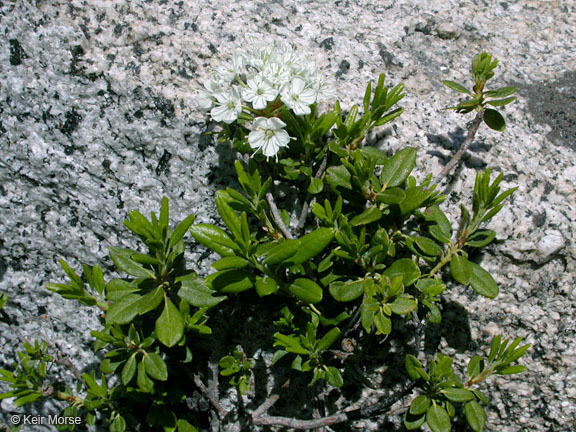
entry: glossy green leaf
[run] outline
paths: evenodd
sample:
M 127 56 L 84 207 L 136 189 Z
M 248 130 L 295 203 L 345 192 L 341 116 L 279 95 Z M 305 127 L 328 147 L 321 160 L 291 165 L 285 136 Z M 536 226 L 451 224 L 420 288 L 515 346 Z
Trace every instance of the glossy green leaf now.
M 189 422 L 183 419 L 179 419 L 177 422 L 177 432 L 198 432 L 198 429 L 190 424 Z
M 502 98 L 510 96 L 516 92 L 517 88 L 516 86 L 507 86 L 509 87 L 498 88 L 500 89 L 485 92 L 484 94 L 486 97 L 495 98 Z
M 446 398 L 453 402 L 464 402 L 472 400 L 476 397 L 474 395 L 470 390 L 463 388 L 445 388 L 440 392 L 446 396 Z
M 504 375 L 508 375 L 521 373 L 525 371 L 526 370 L 526 366 L 522 365 L 513 365 L 515 366 L 510 366 L 499 370 L 497 374 Z
M 227 298 L 224 296 L 214 296 L 214 291 L 207 286 L 205 280 L 194 275 L 188 275 L 177 278 L 176 281 L 181 283 L 181 287 L 178 292 L 179 297 L 187 301 L 190 305 L 202 308 L 215 306 Z
M 195 240 L 222 256 L 230 256 L 235 255 L 233 250 L 237 249 L 237 246 L 227 233 L 221 229 L 213 225 L 207 224 L 197 224 L 199 225 L 194 225 L 189 228 L 191 234 Z
M 276 341 L 273 346 L 283 346 L 287 352 L 298 354 L 302 354 L 305 355 L 310 353 L 310 351 L 301 346 L 300 342 L 297 338 L 289 336 L 279 333 L 275 333 L 274 337 Z
M 380 178 L 383 188 L 399 186 L 403 183 L 411 172 L 414 166 L 416 160 L 417 150 L 411 147 L 406 147 L 395 154 L 383 165 Z
M 298 250 L 300 246 L 300 240 L 294 239 L 288 239 L 280 242 L 267 251 L 266 255 L 262 263 L 266 265 L 273 265 L 280 264 L 286 261 L 294 255 Z
M 362 295 L 364 291 L 364 280 L 353 281 L 343 282 L 337 281 L 330 284 L 329 290 L 333 298 L 338 301 L 343 302 L 348 302 L 352 301 L 356 299 Z
M 240 219 L 236 213 L 229 204 L 231 200 L 229 194 L 223 191 L 216 191 L 215 203 L 219 213 L 226 226 L 237 240 L 242 238 L 241 231 L 241 224 Z
M 136 372 L 136 352 L 129 357 L 122 369 L 121 376 L 122 385 L 127 386 L 132 379 Z
M 319 352 L 325 351 L 340 337 L 341 333 L 340 329 L 338 327 L 334 327 L 329 331 L 318 341 L 317 350 Z
M 478 356 L 474 356 L 469 362 L 467 369 L 468 377 L 471 378 L 478 375 L 482 372 L 482 357 Z
M 138 277 L 149 278 L 154 278 L 155 276 L 154 272 L 150 270 L 146 269 L 141 265 L 132 260 L 131 257 L 135 252 L 131 250 L 112 247 L 109 247 L 109 253 L 111 258 L 117 268 L 132 276 Z
M 476 432 L 483 432 L 485 426 L 486 420 L 486 415 L 484 410 L 478 402 L 473 400 L 465 404 L 464 408 L 466 419 L 470 427 Z
M 378 202 L 381 202 L 389 205 L 394 204 L 398 204 L 406 198 L 406 194 L 402 189 L 398 188 L 391 188 L 376 194 L 376 198 Z
M 300 245 L 295 254 L 289 259 L 289 263 L 302 264 L 313 258 L 323 251 L 330 243 L 334 237 L 334 233 L 332 229 L 328 228 L 320 228 L 305 235 L 299 239 Z
M 417 358 L 410 354 L 405 355 L 405 368 L 411 380 L 415 381 L 421 377 L 421 372 L 418 370 L 423 370 L 423 366 L 421 362 Z
M 370 207 L 362 212 L 361 214 L 356 216 L 350 220 L 350 225 L 357 226 L 366 225 L 379 220 L 383 215 L 382 211 L 375 207 Z
M 402 277 L 404 286 L 409 286 L 417 281 L 421 274 L 419 268 L 415 262 L 408 258 L 403 258 L 397 260 L 388 268 L 383 272 L 383 276 L 385 276 L 391 279 L 398 276 Z
M 509 97 L 507 98 L 494 100 L 488 101 L 488 104 L 495 107 L 504 106 L 509 104 L 513 102 L 518 98 L 516 97 Z
M 377 330 L 377 334 L 389 335 L 392 329 L 392 324 L 391 320 L 380 311 L 378 311 L 374 316 L 373 322 Z
M 311 178 L 310 183 L 307 189 L 307 191 L 311 194 L 317 194 L 323 191 L 324 183 L 322 179 L 316 178 Z
M 137 367 L 137 384 L 139 388 L 145 392 L 150 393 L 153 391 L 154 385 L 153 381 L 149 378 L 146 372 L 145 367 L 143 362 L 140 362 Z
M 234 256 L 228 256 L 230 257 L 225 257 L 219 260 L 212 264 L 213 268 L 220 271 L 223 270 L 238 269 L 243 268 L 250 264 L 250 262 L 242 257 Z
M 116 415 L 115 419 L 110 423 L 109 430 L 111 432 L 125 432 L 126 428 L 126 422 L 124 418 L 120 415 Z
M 416 416 L 424 414 L 428 409 L 432 401 L 425 395 L 419 395 L 414 399 L 410 405 L 409 412 Z
M 310 279 L 302 278 L 297 278 L 289 287 L 289 291 L 298 299 L 306 303 L 313 304 L 317 303 L 321 301 L 323 296 L 323 291 L 321 287 Z
M 224 270 L 210 275 L 206 278 L 206 282 L 209 287 L 211 286 L 215 291 L 223 293 L 236 293 L 251 289 L 254 285 L 255 276 L 251 273 L 242 269 L 236 269 L 234 270 Z
M 475 263 L 469 262 L 469 266 L 471 271 L 469 277 L 468 281 L 470 286 L 479 294 L 485 297 L 490 298 L 494 298 L 498 295 L 499 291 L 498 287 L 492 276 L 485 270 L 482 267 Z
M 263 297 L 272 294 L 276 293 L 278 290 L 278 286 L 275 280 L 268 276 L 261 277 L 257 275 L 255 283 L 255 289 L 259 297 Z
M 335 190 L 339 187 L 350 190 L 352 189 L 351 178 L 350 172 L 342 165 L 337 165 L 327 169 L 326 179 L 331 188 Z
M 170 237 L 169 245 L 172 249 L 178 242 L 180 242 L 190 227 L 193 223 L 195 219 L 195 214 L 191 214 L 188 216 L 176 226 Z
M 161 381 L 166 381 L 168 377 L 167 365 L 164 361 L 158 354 L 154 353 L 148 353 L 144 355 L 143 361 L 145 368 L 147 374 L 152 378 Z
M 106 286 L 106 300 L 115 302 L 119 300 L 123 297 L 132 293 L 136 292 L 140 290 L 138 286 L 133 283 L 126 281 L 122 279 L 111 279 Z
M 130 294 L 125 296 L 110 306 L 106 314 L 106 322 L 109 324 L 126 324 L 131 322 L 140 311 L 140 306 L 139 302 L 142 296 L 133 294 Z
M 427 411 L 426 416 L 426 422 L 430 428 L 432 432 L 451 432 L 451 425 L 450 418 L 448 414 L 444 408 L 438 405 L 431 405 Z
M 453 81 L 447 80 L 443 80 L 442 83 L 453 90 L 454 90 L 461 93 L 471 95 L 471 93 L 467 88 L 460 84 Z
M 484 247 L 491 243 L 494 239 L 496 235 L 494 231 L 487 229 L 480 229 L 470 236 L 468 238 L 466 242 L 466 246 L 477 247 L 477 248 Z
M 470 263 L 467 258 L 460 255 L 456 255 L 450 262 L 450 268 L 452 277 L 458 282 L 465 285 L 469 285 L 470 277 L 471 279 L 472 273 Z
M 415 236 L 414 240 L 419 249 L 426 255 L 431 256 L 438 256 L 442 254 L 443 250 L 436 242 L 426 237 L 420 236 Z
M 417 415 L 412 415 L 407 409 L 404 414 L 403 421 L 404 425 L 407 430 L 418 430 L 424 425 L 426 418 L 425 414 Z
M 506 126 L 505 121 L 502 115 L 498 111 L 491 109 L 486 108 L 483 119 L 485 124 L 493 130 L 501 132 L 505 130 Z
M 338 388 L 342 386 L 343 384 L 343 380 L 342 376 L 340 372 L 337 368 L 333 367 L 328 367 L 326 370 L 326 381 L 332 386 Z
M 159 306 L 162 301 L 164 293 L 164 290 L 161 285 L 152 291 L 141 297 L 138 303 L 139 314 L 142 315 L 155 309 Z
M 432 193 L 430 190 L 425 189 L 420 186 L 416 186 L 405 189 L 406 198 L 399 203 L 400 210 L 402 215 L 407 215 L 411 213 L 418 208 L 423 206 L 426 201 Z
M 450 222 L 443 212 L 436 206 L 433 206 L 426 210 L 425 216 L 427 220 L 433 222 L 428 228 L 430 233 L 434 238 L 442 243 L 449 243 L 451 239 L 453 231 Z
M 184 321 L 180 313 L 171 300 L 165 297 L 165 305 L 162 313 L 155 323 L 156 335 L 159 341 L 167 347 L 171 347 L 177 344 L 182 338 L 184 331 Z
M 417 301 L 411 296 L 405 294 L 396 298 L 393 302 L 388 304 L 393 313 L 400 315 L 405 315 L 414 311 L 417 307 Z

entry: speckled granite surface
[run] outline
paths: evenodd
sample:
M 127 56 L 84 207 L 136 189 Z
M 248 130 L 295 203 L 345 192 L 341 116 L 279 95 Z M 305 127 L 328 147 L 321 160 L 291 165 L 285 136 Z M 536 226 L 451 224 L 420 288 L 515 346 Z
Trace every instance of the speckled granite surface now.
M 381 147 L 396 149 L 407 144 L 419 147 L 419 167 L 438 172 L 463 139 L 465 123 L 460 116 L 440 110 L 455 96 L 441 85 L 441 79 L 465 80 L 471 56 L 485 49 L 500 59 L 496 84 L 519 86 L 519 101 L 504 110 L 510 127 L 502 135 L 483 129 L 450 188 L 456 200 L 470 194 L 475 170 L 487 165 L 505 174 L 505 187 L 519 186 L 519 190 L 493 226 L 500 240 L 484 255 L 483 264 L 494 273 L 502 291 L 497 301 L 483 300 L 455 287 L 448 295 L 448 301 L 467 310 L 472 340 L 487 341 L 497 332 L 522 337 L 534 345 L 527 356 L 528 374 L 495 381 L 487 431 L 576 431 L 576 248 L 575 244 L 576 196 L 576 82 L 576 4 L 572 1 L 512 1 L 466 0 L 429 3 L 415 0 L 329 1 L 191 1 L 37 1 L 0 1 L 0 290 L 10 296 L 6 310 L 12 325 L 0 321 L 0 367 L 8 366 L 20 337 L 44 337 L 86 367 L 92 362 L 89 331 L 95 320 L 93 312 L 53 296 L 42 286 L 63 277 L 56 260 L 61 256 L 73 264 L 102 262 L 109 246 L 122 243 L 122 222 L 128 211 L 157 209 L 161 195 L 169 196 L 175 219 L 193 211 L 201 222 L 217 221 L 211 201 L 216 189 L 230 182 L 232 153 L 203 134 L 208 128 L 204 117 L 193 109 L 193 87 L 209 74 L 210 66 L 246 44 L 251 36 L 265 41 L 290 40 L 333 73 L 345 108 L 361 100 L 366 82 L 385 70 L 388 83 L 405 82 L 408 95 L 402 103 L 407 112 L 382 134 Z M 441 343 L 447 354 L 469 354 L 467 347 L 454 347 L 447 336 Z M 189 252 L 200 270 L 207 270 L 206 258 L 192 247 Z M 7 401 L 1 403 L 0 422 L 8 423 L 8 415 L 17 409 Z M 35 412 L 56 413 L 56 407 L 49 404 L 32 408 Z M 356 424 L 360 430 L 377 430 L 377 424 Z

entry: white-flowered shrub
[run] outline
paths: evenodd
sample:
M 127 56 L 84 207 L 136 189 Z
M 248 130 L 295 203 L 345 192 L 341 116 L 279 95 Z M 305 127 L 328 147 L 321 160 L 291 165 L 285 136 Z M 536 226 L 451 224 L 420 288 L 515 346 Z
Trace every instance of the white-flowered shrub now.
M 209 113 L 212 120 L 230 125 L 239 120 L 252 122 L 249 126 L 248 142 L 251 148 L 267 157 L 276 157 L 279 150 L 290 142 L 290 136 L 283 129 L 286 125 L 283 121 L 277 118 L 284 107 L 290 110 L 295 116 L 310 115 L 312 105 L 320 101 L 328 99 L 334 96 L 332 87 L 316 65 L 298 54 L 293 47 L 278 47 L 253 45 L 248 52 L 236 53 L 230 62 L 216 67 L 210 79 L 204 82 L 204 87 L 197 93 L 196 104 L 199 109 Z

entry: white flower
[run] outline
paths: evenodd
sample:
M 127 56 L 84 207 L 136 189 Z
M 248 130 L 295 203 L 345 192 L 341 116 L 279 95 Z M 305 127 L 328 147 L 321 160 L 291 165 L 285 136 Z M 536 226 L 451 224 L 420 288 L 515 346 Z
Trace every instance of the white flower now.
M 197 94 L 195 102 L 199 110 L 204 111 L 208 111 L 214 106 L 215 98 L 215 94 L 219 93 L 223 91 L 222 87 L 220 83 L 214 80 L 210 79 L 204 83 L 205 89 L 201 89 Z
M 271 118 L 259 117 L 255 119 L 253 126 L 254 130 L 248 135 L 248 142 L 251 147 L 257 151 L 261 150 L 263 155 L 267 157 L 276 156 L 280 148 L 287 146 L 291 138 L 283 128 L 287 125 L 284 122 L 277 118 L 273 117 Z
M 259 110 L 266 108 L 268 102 L 275 100 L 279 92 L 271 86 L 261 75 L 255 75 L 247 80 L 247 88 L 242 89 L 242 95 L 244 100 L 252 103 L 253 108 Z
M 280 63 L 274 62 L 265 63 L 262 69 L 262 76 L 270 82 L 274 86 L 278 87 L 283 85 L 287 83 L 290 79 L 292 74 L 290 70 L 284 65 Z
M 299 77 L 295 77 L 288 86 L 285 87 L 281 93 L 281 100 L 297 115 L 303 115 L 310 114 L 311 111 L 309 105 L 313 104 L 316 100 L 316 91 L 308 86 L 307 85 L 306 81 Z
M 229 124 L 235 121 L 240 113 L 242 112 L 242 102 L 238 90 L 233 87 L 230 91 L 217 93 L 215 95 L 219 105 L 213 108 L 210 112 L 213 120 L 218 121 L 222 121 Z
M 233 55 L 231 64 L 224 64 L 216 69 L 216 73 L 220 80 L 226 83 L 229 83 L 233 81 L 235 77 L 241 73 L 245 64 L 245 60 L 242 54 L 237 53 Z

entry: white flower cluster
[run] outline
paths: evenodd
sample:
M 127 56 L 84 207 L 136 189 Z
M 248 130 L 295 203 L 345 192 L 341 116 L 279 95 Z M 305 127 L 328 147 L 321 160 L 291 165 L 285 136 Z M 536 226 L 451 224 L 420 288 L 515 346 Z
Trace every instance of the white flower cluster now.
M 334 97 L 332 88 L 321 74 L 319 69 L 313 64 L 300 57 L 292 47 L 279 49 L 269 46 L 254 46 L 250 52 L 235 54 L 230 63 L 219 66 L 215 71 L 212 78 L 204 83 L 204 88 L 199 91 L 196 102 L 199 109 L 209 112 L 213 120 L 230 124 L 237 120 L 243 111 L 256 114 L 248 140 L 249 144 L 256 152 L 261 151 L 265 157 L 276 156 L 280 148 L 288 145 L 290 137 L 284 129 L 286 125 L 283 121 L 275 117 L 273 111 L 264 111 L 274 102 L 279 100 L 296 115 L 305 115 L 311 112 L 310 105 L 316 102 Z

